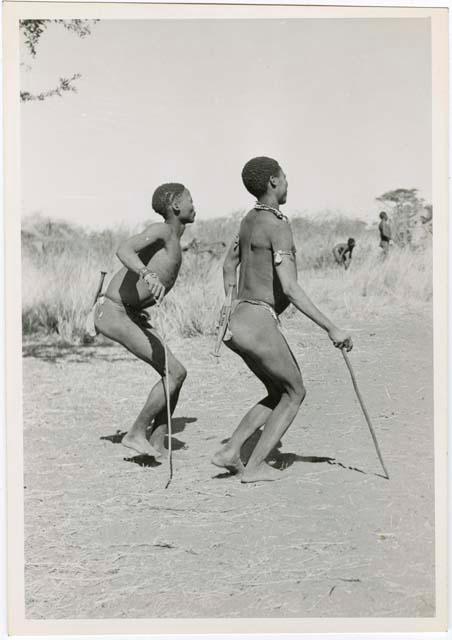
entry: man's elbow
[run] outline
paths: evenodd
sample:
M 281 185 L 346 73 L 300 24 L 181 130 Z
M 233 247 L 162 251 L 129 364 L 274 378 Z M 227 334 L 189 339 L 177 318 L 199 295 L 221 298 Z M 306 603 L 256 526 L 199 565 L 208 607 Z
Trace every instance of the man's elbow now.
M 284 294 L 289 301 L 292 302 L 294 301 L 298 288 L 298 287 L 297 283 L 291 280 L 290 281 L 284 282 L 282 284 L 282 289 Z

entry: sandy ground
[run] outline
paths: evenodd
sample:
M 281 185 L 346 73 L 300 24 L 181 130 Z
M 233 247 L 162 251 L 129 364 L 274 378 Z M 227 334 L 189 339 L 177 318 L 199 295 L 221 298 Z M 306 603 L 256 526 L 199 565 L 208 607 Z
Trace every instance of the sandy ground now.
M 288 320 L 286 334 L 302 367 L 308 394 L 304 405 L 272 461 L 283 470 L 280 482 L 245 485 L 209 464 L 210 457 L 235 426 L 242 414 L 263 395 L 260 385 L 236 356 L 224 349 L 219 365 L 209 356 L 212 340 L 196 339 L 173 342 L 171 346 L 190 371 L 174 418 L 174 481 L 166 491 L 167 467 L 132 457 L 119 441 L 133 420 L 157 375 L 118 346 L 67 349 L 29 343 L 24 346 L 26 609 L 28 618 L 289 617 L 433 616 L 434 612 L 434 520 L 431 321 L 418 315 L 406 314 L 353 323 L 355 347 L 351 357 L 391 478 L 383 479 L 370 434 L 361 414 L 343 358 L 317 328 L 300 318 Z

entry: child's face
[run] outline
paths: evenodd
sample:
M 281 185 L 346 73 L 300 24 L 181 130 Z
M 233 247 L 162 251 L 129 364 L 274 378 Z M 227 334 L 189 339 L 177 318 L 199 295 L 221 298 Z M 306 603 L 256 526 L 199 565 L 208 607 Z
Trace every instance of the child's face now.
M 194 222 L 196 214 L 192 198 L 190 193 L 186 188 L 178 199 L 179 213 L 179 220 L 185 224 Z

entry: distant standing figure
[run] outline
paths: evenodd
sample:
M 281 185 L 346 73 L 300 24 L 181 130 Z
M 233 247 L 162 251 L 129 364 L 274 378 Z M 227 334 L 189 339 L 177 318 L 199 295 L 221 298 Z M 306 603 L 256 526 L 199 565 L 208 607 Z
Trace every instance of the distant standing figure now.
M 378 245 L 382 248 L 384 256 L 388 254 L 390 242 L 392 237 L 391 226 L 390 226 L 386 212 L 382 211 L 379 215 L 381 220 L 379 225 L 380 239 L 380 245 Z
M 353 238 L 349 238 L 347 243 L 341 243 L 337 245 L 333 248 L 333 254 L 335 259 L 337 263 L 343 265 L 345 269 L 349 268 L 352 257 L 352 253 L 356 243 Z

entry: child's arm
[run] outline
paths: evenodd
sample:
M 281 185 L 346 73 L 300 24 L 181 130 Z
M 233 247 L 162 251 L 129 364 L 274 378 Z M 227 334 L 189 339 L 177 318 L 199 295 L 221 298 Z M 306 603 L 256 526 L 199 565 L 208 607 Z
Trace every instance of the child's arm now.
M 155 273 L 152 273 L 139 257 L 139 252 L 153 245 L 159 244 L 164 247 L 170 234 L 170 229 L 163 223 L 157 223 L 148 227 L 141 233 L 131 237 L 125 241 L 120 245 L 116 254 L 118 258 L 126 268 L 136 273 L 145 281 L 154 297 L 160 303 L 165 293 L 165 288 Z
M 280 261 L 275 262 L 275 268 L 284 293 L 288 299 L 298 310 L 309 318 L 320 327 L 327 331 L 330 338 L 335 346 L 340 348 L 344 347 L 349 351 L 352 347 L 352 341 L 350 335 L 346 332 L 337 328 L 313 303 L 297 282 L 297 274 L 295 262 L 295 258 L 293 253 L 294 247 L 292 232 L 289 225 L 284 222 L 276 224 L 273 230 L 271 236 L 272 249 L 275 254 L 279 252 L 279 256 L 284 258 Z

